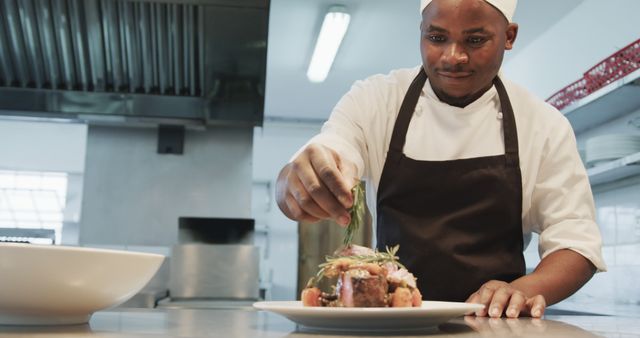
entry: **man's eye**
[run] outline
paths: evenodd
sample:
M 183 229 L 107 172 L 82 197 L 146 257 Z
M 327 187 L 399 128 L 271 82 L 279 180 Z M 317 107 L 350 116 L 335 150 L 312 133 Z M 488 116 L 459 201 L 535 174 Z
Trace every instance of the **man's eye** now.
M 467 40 L 470 44 L 477 45 L 483 44 L 487 39 L 483 37 L 469 37 Z
M 436 43 L 440 43 L 446 41 L 446 37 L 445 37 L 441 35 L 428 35 L 427 38 L 432 42 Z

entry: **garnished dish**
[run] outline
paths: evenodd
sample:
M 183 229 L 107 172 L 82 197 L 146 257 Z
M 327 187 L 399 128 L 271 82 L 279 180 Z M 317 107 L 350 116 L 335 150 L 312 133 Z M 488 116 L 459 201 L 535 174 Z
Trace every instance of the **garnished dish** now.
M 365 247 L 352 244 L 353 236 L 364 222 L 365 204 L 365 193 L 361 183 L 355 185 L 352 189 L 352 194 L 354 201 L 350 211 L 351 220 L 345 229 L 343 247 L 331 256 L 326 256 L 326 262 L 319 265 L 319 272 L 310 279 L 301 295 L 303 306 L 324 307 L 420 307 L 422 303 L 422 296 L 416 285 L 416 279 L 398 260 L 396 254 L 400 246 L 386 248 L 386 252 L 381 252 Z M 319 282 L 325 278 L 330 280 L 332 290 L 328 292 L 321 290 L 318 286 Z
M 315 276 L 311 278 L 301 293 L 301 301 L 267 301 L 253 303 L 255 308 L 279 314 L 298 324 L 312 329 L 363 332 L 373 331 L 377 333 L 422 329 L 442 323 L 452 318 L 484 308 L 482 304 L 429 301 L 422 301 L 422 296 L 416 285 L 416 278 L 398 260 L 397 254 L 399 246 L 388 248 L 383 252 L 352 244 L 353 236 L 365 220 L 364 190 L 360 184 L 352 189 L 354 204 L 351 210 L 351 222 L 345 229 L 343 247 L 326 258 L 325 262 L 319 265 L 319 270 Z
M 422 303 L 422 296 L 416 285 L 416 278 L 398 261 L 396 256 L 399 246 L 388 248 L 386 252 L 380 252 L 364 247 L 350 244 L 332 256 L 327 257 L 326 262 L 320 265 L 317 275 L 309 280 L 306 287 L 301 294 L 302 306 L 329 307 L 420 307 Z M 322 291 L 317 285 L 324 277 L 333 281 L 331 292 Z

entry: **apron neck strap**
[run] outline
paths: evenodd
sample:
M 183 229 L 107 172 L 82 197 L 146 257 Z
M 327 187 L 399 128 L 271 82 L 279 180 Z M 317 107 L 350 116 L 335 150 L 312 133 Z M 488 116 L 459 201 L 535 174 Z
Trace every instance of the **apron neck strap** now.
M 421 67 L 420 71 L 411 84 L 403 100 L 397 119 L 396 119 L 390 144 L 390 151 L 398 153 L 402 153 L 406 138 L 406 132 L 408 129 L 411 119 L 419 98 L 427 79 L 426 71 Z
M 498 93 L 503 119 L 504 142 L 507 165 L 518 167 L 519 165 L 519 152 L 517 132 L 515 118 L 512 106 L 506 90 L 503 83 L 497 75 L 493 81 Z
M 406 138 L 406 134 L 414 111 L 427 79 L 426 71 L 421 67 L 420 71 L 411 83 L 402 103 L 398 116 L 395 123 L 391 139 L 389 153 L 402 154 Z M 503 117 L 502 119 L 503 123 L 505 151 L 506 162 L 508 166 L 519 167 L 519 156 L 517 132 L 514 114 L 512 106 L 506 90 L 501 80 L 496 76 L 493 83 L 498 93 Z

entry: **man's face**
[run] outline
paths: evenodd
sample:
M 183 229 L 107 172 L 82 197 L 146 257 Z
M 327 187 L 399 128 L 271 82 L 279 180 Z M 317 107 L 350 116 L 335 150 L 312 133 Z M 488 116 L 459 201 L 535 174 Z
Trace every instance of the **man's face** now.
M 424 11 L 421 27 L 421 50 L 423 65 L 434 91 L 443 101 L 455 104 L 461 102 L 463 106 L 474 100 L 489 88 L 501 65 L 505 49 L 511 49 L 517 33 L 517 25 L 508 23 L 506 19 L 499 11 L 483 0 L 433 0 Z

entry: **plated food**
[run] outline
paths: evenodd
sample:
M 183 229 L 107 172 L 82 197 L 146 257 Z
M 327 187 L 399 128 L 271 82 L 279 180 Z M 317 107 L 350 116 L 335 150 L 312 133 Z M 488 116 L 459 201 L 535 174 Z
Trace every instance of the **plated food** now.
M 306 287 L 301 294 L 301 299 L 304 306 L 325 307 L 422 307 L 422 296 L 416 285 L 416 278 L 398 260 L 397 253 L 399 246 L 388 248 L 385 253 L 365 247 L 349 244 L 331 256 L 327 257 L 326 262 L 320 265 L 317 275 L 309 280 Z M 318 282 L 325 278 L 331 280 L 332 290 L 321 290 L 318 286 Z

